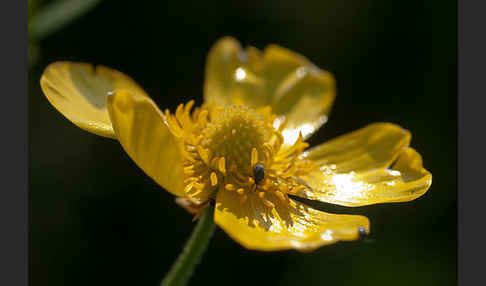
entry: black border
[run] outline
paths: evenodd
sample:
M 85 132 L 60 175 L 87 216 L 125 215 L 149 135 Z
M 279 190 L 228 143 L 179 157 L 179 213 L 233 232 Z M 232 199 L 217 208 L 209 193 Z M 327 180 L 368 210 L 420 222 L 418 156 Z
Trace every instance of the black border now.
M 485 89 L 486 59 L 485 54 L 486 48 L 485 31 L 486 23 L 484 15 L 486 5 L 484 1 L 459 1 L 458 10 L 458 33 L 459 46 L 458 51 L 458 116 L 459 128 L 458 133 L 459 159 L 458 224 L 458 275 L 459 285 L 482 285 L 484 281 L 484 259 L 486 239 L 484 221 L 485 215 L 486 189 L 483 182 L 485 175 L 485 154 L 484 149 L 486 145 L 485 134 L 485 116 L 486 98 Z
M 484 117 L 486 104 L 484 82 L 486 62 L 485 19 L 486 3 L 481 1 L 463 1 L 458 2 L 459 23 L 458 76 L 459 168 L 458 217 L 459 269 L 458 276 L 460 285 L 474 285 L 483 283 L 484 264 L 482 261 L 486 239 L 483 222 L 486 194 L 484 186 L 480 181 L 484 175 L 484 164 L 486 157 L 483 150 L 486 145 L 484 134 L 486 121 Z M 27 246 L 28 224 L 27 199 L 28 187 L 27 160 L 28 156 L 27 129 L 27 1 L 4 1 L 1 8 L 0 27 L 3 37 L 1 48 L 2 58 L 2 86 L 3 106 L 0 118 L 2 125 L 2 187 L 0 199 L 0 223 L 2 227 L 0 252 L 3 266 L 0 271 L 0 285 L 27 285 Z
M 2 92 L 2 107 L 0 111 L 2 155 L 0 162 L 2 169 L 0 197 L 0 225 L 2 229 L 0 236 L 0 254 L 2 265 L 0 272 L 0 285 L 27 285 L 28 279 L 28 266 L 27 262 L 28 246 L 28 178 L 27 103 L 27 93 L 28 89 L 27 70 L 27 0 L 22 1 L 3 1 L 1 7 L 0 23 L 2 66 L 1 88 Z

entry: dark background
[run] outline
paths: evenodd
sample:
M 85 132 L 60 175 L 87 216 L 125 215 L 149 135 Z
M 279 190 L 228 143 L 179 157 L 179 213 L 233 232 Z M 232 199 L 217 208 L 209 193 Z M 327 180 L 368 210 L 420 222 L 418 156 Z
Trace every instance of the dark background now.
M 261 48 L 273 42 L 303 54 L 320 67 L 333 73 L 337 80 L 338 92 L 329 122 L 310 139 L 311 146 L 377 121 L 395 122 L 413 133 L 412 145 L 424 156 L 424 165 L 433 175 L 433 186 L 424 196 L 412 202 L 370 206 L 350 209 L 320 204 L 315 205 L 324 211 L 367 215 L 371 222 L 371 238 L 360 242 L 342 242 L 305 254 L 294 251 L 276 252 L 256 252 L 246 250 L 218 229 L 191 280 L 192 285 L 408 285 L 455 285 L 457 281 L 457 170 L 456 91 L 457 1 L 272 1 L 211 2 L 105 1 L 75 22 L 40 42 L 38 61 L 29 71 L 29 210 L 29 279 L 31 285 L 156 285 L 176 258 L 194 225 L 189 214 L 175 205 L 173 196 L 158 186 L 133 163 L 116 141 L 95 136 L 76 127 L 52 107 L 40 91 L 39 78 L 46 65 L 57 60 L 85 61 L 109 66 L 132 76 L 147 91 L 160 107 L 173 109 L 180 103 L 194 98 L 199 105 L 202 99 L 205 60 L 210 47 L 221 36 L 230 35 L 247 44 Z

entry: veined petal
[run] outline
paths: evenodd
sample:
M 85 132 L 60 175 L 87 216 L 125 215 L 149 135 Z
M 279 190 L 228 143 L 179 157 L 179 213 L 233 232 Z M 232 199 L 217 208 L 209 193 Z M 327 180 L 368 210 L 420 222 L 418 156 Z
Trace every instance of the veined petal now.
M 278 198 L 267 193 L 264 198 L 272 203 L 275 207 L 270 209 L 256 193 L 248 193 L 248 198 L 244 203 L 240 203 L 241 195 L 231 191 L 221 191 L 217 194 L 215 213 L 215 222 L 230 236 L 245 247 L 254 250 L 270 251 L 290 249 L 296 249 L 302 251 L 309 251 L 324 245 L 346 240 L 355 240 L 359 238 L 359 231 L 360 227 L 369 233 L 369 221 L 365 216 L 351 215 L 341 215 L 331 214 L 319 211 L 293 200 L 283 202 Z
M 178 196 L 185 196 L 183 189 L 183 181 L 182 158 L 180 150 L 181 144 L 169 130 L 166 122 L 165 117 L 155 104 L 150 98 L 143 95 L 133 94 L 125 90 L 118 90 L 113 94 L 108 96 L 107 101 L 108 111 L 116 136 L 124 149 L 128 154 L 142 170 L 154 180 L 168 191 Z
M 317 166 L 315 171 L 299 178 L 308 188 L 300 191 L 294 195 L 316 200 L 346 206 L 359 206 L 382 203 L 409 201 L 421 196 L 429 189 L 432 179 L 431 174 L 423 168 L 421 156 L 413 149 L 408 147 L 410 140 L 410 133 L 396 125 L 385 123 L 377 123 L 340 137 L 315 147 L 304 153 L 303 157 L 313 161 Z
M 45 70 L 40 81 L 41 87 L 44 93 L 52 105 L 68 119 L 79 127 L 85 130 L 104 137 L 115 138 L 114 132 L 109 117 L 106 105 L 106 99 L 107 93 L 119 89 L 124 89 L 141 96 L 147 96 L 143 89 L 133 80 L 126 75 L 118 71 L 102 66 L 95 67 L 87 63 L 65 62 L 56 62 L 49 65 Z
M 409 131 L 404 129 L 397 125 L 389 123 L 373 123 L 353 132 L 340 136 L 310 149 L 303 153 L 302 157 L 312 161 L 321 166 L 328 166 L 338 173 L 356 172 L 372 170 L 389 166 L 397 157 L 402 150 L 409 146 L 411 139 L 411 135 Z
M 225 106 L 237 103 L 255 108 L 270 105 L 274 113 L 287 117 L 287 124 L 283 132 L 285 143 L 292 144 L 298 137 L 300 131 L 305 139 L 326 122 L 335 96 L 335 80 L 331 74 L 318 68 L 303 56 L 289 50 L 276 45 L 269 45 L 262 53 L 254 47 L 247 47 L 245 52 L 237 40 L 229 37 L 225 37 L 218 41 L 210 51 L 207 62 L 204 96 L 206 102 Z M 283 121 L 283 116 L 276 121 L 276 126 Z

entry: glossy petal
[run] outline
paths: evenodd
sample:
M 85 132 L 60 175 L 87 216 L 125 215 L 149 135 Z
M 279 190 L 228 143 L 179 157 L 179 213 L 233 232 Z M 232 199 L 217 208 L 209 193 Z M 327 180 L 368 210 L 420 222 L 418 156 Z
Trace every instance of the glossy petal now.
M 210 51 L 207 62 L 204 96 L 206 102 L 218 105 L 243 104 L 255 108 L 270 105 L 274 113 L 287 116 L 287 124 L 283 133 L 286 143 L 291 144 L 296 140 L 300 131 L 306 138 L 326 122 L 335 96 L 335 80 L 331 74 L 318 68 L 302 56 L 289 50 L 276 45 L 270 45 L 261 53 L 256 48 L 248 47 L 244 51 L 239 42 L 232 38 L 226 37 L 218 41 Z M 276 124 L 277 126 L 284 118 L 280 118 Z
M 300 178 L 309 188 L 301 191 L 295 195 L 311 199 L 346 206 L 359 206 L 382 203 L 410 201 L 424 194 L 430 186 L 432 178 L 430 173 L 422 167 L 422 157 L 413 149 L 408 147 L 411 137 L 409 132 L 393 124 L 377 123 L 340 137 L 315 147 L 304 153 L 303 157 L 314 161 L 317 165 L 316 170 L 310 174 Z
M 124 149 L 140 168 L 160 185 L 173 194 L 184 197 L 183 184 L 182 157 L 180 150 L 180 143 L 169 130 L 164 116 L 153 101 L 148 97 L 123 90 L 119 90 L 107 97 L 107 104 L 110 117 L 116 136 Z
M 85 63 L 63 62 L 55 62 L 46 68 L 41 78 L 41 87 L 44 93 L 52 105 L 68 119 L 79 127 L 85 130 L 101 136 L 115 138 L 114 132 L 108 114 L 106 104 L 106 97 L 107 93 L 118 89 L 124 89 L 141 96 L 147 96 L 143 90 L 134 80 L 122 73 L 112 69 L 102 66 L 98 66 L 95 68 L 90 64 Z
M 359 228 L 363 227 L 369 233 L 369 222 L 366 217 L 355 215 L 337 215 L 318 211 L 296 201 L 283 202 L 267 193 L 264 198 L 275 204 L 275 208 L 270 208 L 254 193 L 249 193 L 248 198 L 244 203 L 240 203 L 241 196 L 235 192 L 226 190 L 218 192 L 215 211 L 215 221 L 228 235 L 248 249 L 267 251 L 294 249 L 302 251 L 309 251 L 325 245 L 345 240 L 355 240 L 359 238 Z

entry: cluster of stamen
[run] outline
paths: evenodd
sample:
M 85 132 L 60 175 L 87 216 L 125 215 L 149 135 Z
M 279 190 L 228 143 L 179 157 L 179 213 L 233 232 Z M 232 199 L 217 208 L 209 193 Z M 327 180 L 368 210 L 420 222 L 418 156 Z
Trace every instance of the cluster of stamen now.
M 260 198 L 267 207 L 274 208 L 276 203 L 267 199 L 271 193 L 283 203 L 288 202 L 288 195 L 306 188 L 295 179 L 300 175 L 307 174 L 313 166 L 309 161 L 299 159 L 299 156 L 308 145 L 300 136 L 292 146 L 284 145 L 284 140 L 281 131 L 286 124 L 281 124 L 278 129 L 273 127 L 273 123 L 276 117 L 268 107 L 256 110 L 239 105 L 211 108 L 205 105 L 190 112 L 195 102 L 191 101 L 185 105 L 180 104 L 173 115 L 166 109 L 165 116 L 170 130 L 182 143 L 185 192 L 188 198 L 196 204 L 202 204 L 215 198 L 217 192 L 228 191 L 237 193 L 240 197 L 240 203 L 245 203 L 251 194 Z

